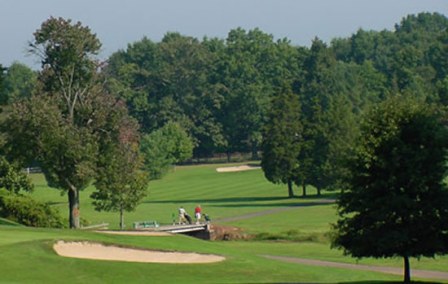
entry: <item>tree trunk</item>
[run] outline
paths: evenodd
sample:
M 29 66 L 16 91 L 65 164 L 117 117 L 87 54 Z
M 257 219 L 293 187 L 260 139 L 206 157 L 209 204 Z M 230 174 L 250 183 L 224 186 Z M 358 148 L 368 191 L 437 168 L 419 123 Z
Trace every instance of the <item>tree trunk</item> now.
M 251 159 L 254 160 L 258 160 L 258 158 L 257 143 L 254 141 L 252 141 L 251 146 Z
M 306 190 L 306 186 L 305 182 L 302 182 L 302 196 L 305 197 L 307 196 Z
M 231 152 L 230 151 L 226 151 L 227 161 L 227 163 L 230 163 L 231 161 Z
M 321 196 L 321 189 L 319 185 L 317 188 L 317 195 L 320 196 Z
M 74 228 L 76 229 L 80 227 L 80 221 L 79 200 L 79 190 L 73 186 L 71 185 L 69 191 L 68 189 L 69 209 L 69 222 L 70 228 Z
M 410 267 L 409 258 L 408 256 L 404 256 L 404 283 L 411 283 Z
M 124 215 L 123 208 L 120 208 L 120 229 L 123 230 L 124 230 L 125 227 L 124 222 Z
M 289 198 L 293 198 L 294 196 L 293 188 L 292 184 L 292 180 L 288 180 L 287 185 L 288 183 L 288 196 Z

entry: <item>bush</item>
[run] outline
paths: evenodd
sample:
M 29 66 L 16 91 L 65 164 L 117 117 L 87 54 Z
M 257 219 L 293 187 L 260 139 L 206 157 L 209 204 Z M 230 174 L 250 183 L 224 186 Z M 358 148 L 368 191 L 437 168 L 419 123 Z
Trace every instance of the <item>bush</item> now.
M 4 192 L 0 192 L 0 216 L 27 226 L 37 227 L 58 228 L 64 227 L 65 222 L 63 222 L 62 218 L 57 210 L 51 208 L 48 204 L 37 201 L 28 196 L 10 193 Z

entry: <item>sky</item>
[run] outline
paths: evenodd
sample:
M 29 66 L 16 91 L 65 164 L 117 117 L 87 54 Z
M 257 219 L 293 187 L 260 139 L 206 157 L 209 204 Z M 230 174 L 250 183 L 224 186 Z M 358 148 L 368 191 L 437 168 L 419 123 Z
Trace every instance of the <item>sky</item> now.
M 248 30 L 256 28 L 273 35 L 275 39 L 288 38 L 293 45 L 309 46 L 313 38 L 317 37 L 327 42 L 336 37 L 348 37 L 361 28 L 365 30 L 393 30 L 395 24 L 407 15 L 423 12 L 437 12 L 448 16 L 448 0 L 157 0 L 0 0 L 0 64 L 6 67 L 16 61 L 26 64 L 34 69 L 38 67 L 38 59 L 26 53 L 27 43 L 32 40 L 33 34 L 45 20 L 52 16 L 72 19 L 90 27 L 103 44 L 100 58 L 105 59 L 115 51 L 126 48 L 128 44 L 141 40 L 145 36 L 156 42 L 160 41 L 167 32 L 176 32 L 201 39 L 205 36 L 225 39 L 229 31 L 238 27 Z

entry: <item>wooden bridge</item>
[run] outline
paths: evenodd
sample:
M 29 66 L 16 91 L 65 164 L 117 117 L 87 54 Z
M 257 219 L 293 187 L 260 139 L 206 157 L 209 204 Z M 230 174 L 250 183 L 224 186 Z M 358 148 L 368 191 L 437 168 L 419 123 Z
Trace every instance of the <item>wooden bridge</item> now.
M 165 232 L 175 234 L 183 234 L 203 239 L 210 239 L 210 232 L 211 234 L 210 224 L 206 223 L 202 223 L 198 224 L 176 225 L 178 224 L 172 225 L 163 225 L 151 227 L 141 228 L 136 228 L 137 231 L 142 231 Z

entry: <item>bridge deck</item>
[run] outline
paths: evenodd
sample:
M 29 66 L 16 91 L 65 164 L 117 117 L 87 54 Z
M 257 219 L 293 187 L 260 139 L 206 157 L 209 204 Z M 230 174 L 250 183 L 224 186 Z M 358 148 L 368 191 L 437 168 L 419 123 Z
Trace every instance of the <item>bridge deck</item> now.
M 200 231 L 208 231 L 209 229 L 209 224 L 201 224 L 195 225 L 197 224 L 192 224 L 190 225 L 162 225 L 156 228 L 141 228 L 137 230 L 141 231 L 145 231 L 166 232 L 173 233 L 175 234 L 180 233 L 184 233 Z

